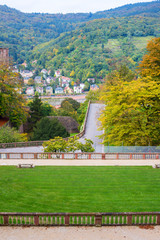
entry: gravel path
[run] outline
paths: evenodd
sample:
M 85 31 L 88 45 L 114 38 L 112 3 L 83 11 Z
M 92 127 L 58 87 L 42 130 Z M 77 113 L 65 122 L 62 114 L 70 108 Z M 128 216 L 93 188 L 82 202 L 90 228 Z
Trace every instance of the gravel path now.
M 129 227 L 124 227 L 47 227 L 10 227 L 0 227 L 0 239 L 7 240 L 37 240 L 35 239 L 42 240 L 117 240 L 125 240 L 123 239 L 130 240 L 160 240 L 160 226 L 152 227 L 148 229 L 143 229 L 135 226 Z
M 32 164 L 35 166 L 153 166 L 154 168 L 155 164 L 160 164 L 160 159 L 158 160 L 153 160 L 155 159 L 149 160 L 57 160 L 41 159 L 37 160 L 31 159 L 0 159 L 0 166 L 10 165 L 14 165 L 16 166 L 21 163 L 26 164 Z

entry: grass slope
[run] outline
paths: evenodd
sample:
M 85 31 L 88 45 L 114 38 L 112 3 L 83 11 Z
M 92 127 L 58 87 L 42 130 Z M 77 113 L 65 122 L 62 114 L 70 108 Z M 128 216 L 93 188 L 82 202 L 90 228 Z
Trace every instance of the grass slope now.
M 106 212 L 151 211 L 160 211 L 160 170 L 149 167 L 36 167 L 33 169 L 17 169 L 16 167 L 6 166 L 2 166 L 0 169 L 0 212 Z

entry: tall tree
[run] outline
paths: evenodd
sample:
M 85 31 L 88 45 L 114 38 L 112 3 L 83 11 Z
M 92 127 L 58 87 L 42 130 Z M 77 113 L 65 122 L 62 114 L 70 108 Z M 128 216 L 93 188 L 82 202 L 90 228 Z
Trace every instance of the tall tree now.
M 128 82 L 126 78 L 119 73 L 121 72 L 115 72 L 113 76 L 106 82 L 102 92 L 101 98 L 106 104 L 105 110 L 103 112 L 100 118 L 104 132 L 103 136 L 104 140 L 104 143 L 114 145 L 122 145 L 122 141 L 125 146 L 137 145 L 143 146 L 146 145 L 156 145 L 160 144 L 160 126 L 159 122 L 160 116 L 160 86 L 153 76 L 148 73 L 148 77 L 142 77 L 132 81 Z
M 34 100 L 29 103 L 30 110 L 29 114 L 30 112 L 30 118 L 28 119 L 29 125 L 29 131 L 32 131 L 37 122 L 43 117 L 42 107 L 42 103 L 41 99 L 40 99 L 38 94 L 36 93 L 33 99 Z
M 144 55 L 143 59 L 139 66 L 140 74 L 142 77 L 146 77 L 148 76 L 153 77 L 151 78 L 159 82 L 160 82 L 160 38 L 155 38 L 149 42 L 147 46 L 147 49 L 148 53 Z
M 21 89 L 22 85 L 22 81 L 18 74 L 12 72 L 11 68 L 5 65 L 1 65 L 0 68 L 0 116 L 3 117 L 8 117 L 13 126 L 17 128 L 21 125 L 21 123 L 25 121 L 27 116 L 26 106 L 26 102 L 22 94 L 20 94 Z

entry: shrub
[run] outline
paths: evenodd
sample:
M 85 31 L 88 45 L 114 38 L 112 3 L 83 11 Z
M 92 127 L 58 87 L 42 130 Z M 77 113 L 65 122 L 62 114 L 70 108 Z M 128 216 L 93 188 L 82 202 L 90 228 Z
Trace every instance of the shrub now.
M 16 129 L 12 128 L 8 127 L 10 126 L 3 126 L 5 127 L 1 127 L 0 130 L 0 143 L 7 143 L 18 142 L 22 142 L 27 141 L 27 139 L 26 134 L 20 134 Z

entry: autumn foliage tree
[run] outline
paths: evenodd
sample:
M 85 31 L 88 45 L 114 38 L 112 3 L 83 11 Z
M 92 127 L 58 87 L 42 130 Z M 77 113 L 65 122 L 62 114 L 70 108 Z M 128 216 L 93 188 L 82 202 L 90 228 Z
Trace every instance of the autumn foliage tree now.
M 149 76 L 156 81 L 160 82 L 160 38 L 154 38 L 148 43 L 147 48 L 147 52 L 149 52 L 145 55 L 144 56 L 142 61 L 139 66 L 139 70 L 141 77 L 147 77 Z
M 103 137 L 104 143 L 112 145 L 123 145 L 128 146 L 137 145 L 141 146 L 150 145 L 160 145 L 160 126 L 159 122 L 160 116 L 160 88 L 158 74 L 158 64 L 156 68 L 153 63 L 153 70 L 151 61 L 148 62 L 149 57 L 147 56 L 151 54 L 150 52 L 145 55 L 142 62 L 140 66 L 141 71 L 140 72 L 141 77 L 137 79 L 133 77 L 128 81 L 126 77 L 127 71 L 125 75 L 121 75 L 120 70 L 115 72 L 106 82 L 104 86 L 101 94 L 101 98 L 106 104 L 105 110 L 103 112 L 100 118 L 104 132 Z M 152 53 L 153 58 L 157 58 L 157 61 L 160 61 L 160 54 L 158 59 L 157 57 L 158 55 L 155 50 L 156 46 L 154 46 L 154 50 Z M 153 43 L 159 40 L 154 40 L 149 43 L 150 49 Z M 155 78 L 154 71 L 154 66 L 157 73 Z M 159 51 L 159 47 L 157 44 L 157 51 Z
M 27 116 L 26 107 L 26 103 L 24 98 L 22 94 L 20 94 L 20 90 L 22 85 L 22 81 L 18 74 L 17 73 L 13 73 L 10 67 L 6 65 L 1 65 L 0 68 L 0 116 L 3 117 L 8 117 L 12 125 L 13 126 L 18 128 L 21 124 L 21 123 L 25 121 Z

